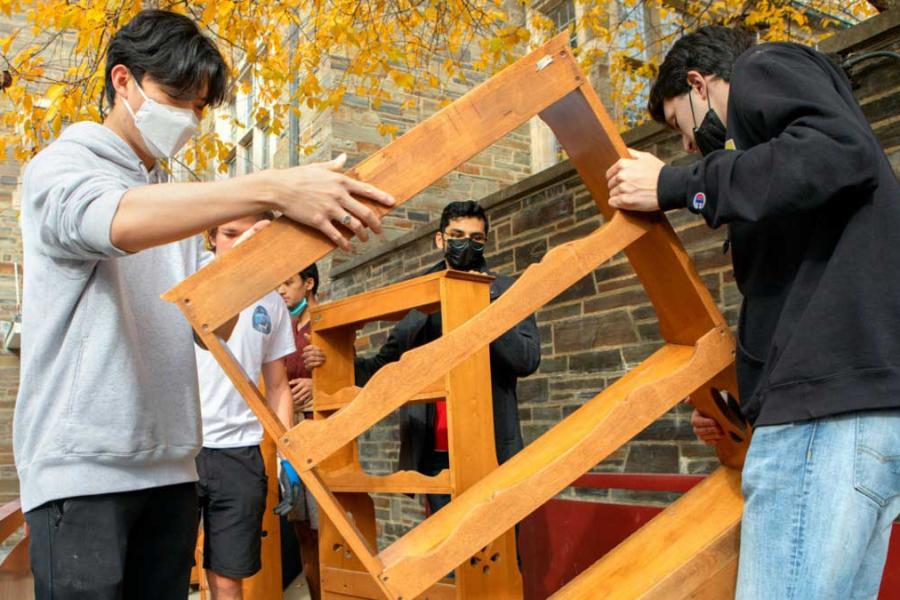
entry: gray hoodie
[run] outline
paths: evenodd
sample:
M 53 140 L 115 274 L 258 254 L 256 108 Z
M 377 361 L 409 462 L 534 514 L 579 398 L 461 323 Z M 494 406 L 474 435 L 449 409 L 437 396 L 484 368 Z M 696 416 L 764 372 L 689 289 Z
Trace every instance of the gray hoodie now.
M 198 269 L 201 249 L 195 238 L 129 255 L 111 244 L 110 227 L 121 197 L 130 188 L 161 181 L 158 167 L 149 172 L 129 146 L 108 128 L 94 123 L 78 123 L 67 128 L 59 138 L 35 157 L 25 169 L 22 192 L 22 232 L 24 251 L 24 291 L 20 387 L 13 424 L 14 449 L 20 484 L 22 508 L 27 511 L 55 499 L 148 488 L 197 481 L 194 458 L 202 443 L 194 350 L 190 327 L 174 305 L 161 300 L 159 295 Z

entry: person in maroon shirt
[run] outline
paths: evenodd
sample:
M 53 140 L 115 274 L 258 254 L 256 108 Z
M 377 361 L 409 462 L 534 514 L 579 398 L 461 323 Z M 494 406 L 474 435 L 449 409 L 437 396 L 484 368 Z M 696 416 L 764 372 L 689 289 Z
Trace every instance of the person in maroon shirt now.
M 311 309 L 318 305 L 317 296 L 319 281 L 319 274 L 316 264 L 312 264 L 297 275 L 293 276 L 281 284 L 277 290 L 287 305 L 291 315 L 297 352 L 286 359 L 286 366 L 296 410 L 302 412 L 312 412 L 312 370 L 324 363 L 324 355 L 320 349 L 310 345 L 311 322 L 310 317 Z
M 289 309 L 297 351 L 284 359 L 296 413 L 312 412 L 312 370 L 324 363 L 324 355 L 320 349 L 310 345 L 311 324 L 310 315 L 311 309 L 318 305 L 317 296 L 319 284 L 319 273 L 315 263 L 283 282 L 277 290 Z M 305 575 L 312 599 L 317 600 L 320 596 L 318 553 L 317 513 L 312 496 L 304 491 L 304 499 L 299 508 L 291 513 L 291 520 L 298 540 L 302 565 L 298 565 Z M 289 546 L 281 552 L 284 557 L 297 555 Z M 290 536 L 282 534 L 283 543 L 290 543 Z M 302 419 L 302 415 L 296 415 L 297 420 Z M 292 570 L 285 565 L 285 571 Z

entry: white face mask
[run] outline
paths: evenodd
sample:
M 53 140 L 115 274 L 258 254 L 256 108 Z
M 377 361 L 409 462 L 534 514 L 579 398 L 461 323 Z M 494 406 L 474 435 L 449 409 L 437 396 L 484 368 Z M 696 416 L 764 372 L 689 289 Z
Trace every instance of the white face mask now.
M 163 105 L 147 97 L 140 85 L 135 84 L 145 101 L 135 113 L 127 102 L 123 100 L 127 109 L 133 118 L 135 125 L 142 135 L 148 150 L 157 158 L 169 158 L 179 151 L 196 133 L 199 127 L 199 122 L 193 110 Z

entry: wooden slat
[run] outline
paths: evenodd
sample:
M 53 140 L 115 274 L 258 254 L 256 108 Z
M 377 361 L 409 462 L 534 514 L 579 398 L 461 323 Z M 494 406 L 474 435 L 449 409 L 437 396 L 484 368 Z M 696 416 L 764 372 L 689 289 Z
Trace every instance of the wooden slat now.
M 285 427 L 266 403 L 260 391 L 235 359 L 226 345 L 214 334 L 202 331 L 199 334 L 207 349 L 211 352 L 248 404 L 267 432 L 275 438 L 279 451 L 294 465 L 300 464 L 294 449 L 284 437 Z M 333 520 L 337 529 L 370 573 L 379 573 L 382 568 L 380 561 L 375 557 L 373 551 L 354 524 L 348 521 L 344 510 L 338 501 L 323 483 L 317 473 L 308 471 L 300 473 L 302 481 L 318 501 L 320 509 Z
M 384 567 L 382 579 L 395 592 L 393 598 L 414 596 L 473 554 L 487 540 L 497 537 L 626 442 L 672 407 L 731 365 L 734 342 L 726 328 L 715 328 L 701 338 L 695 346 L 666 345 L 640 365 L 554 427 L 515 456 L 380 554 Z
M 585 83 L 571 52 L 566 34 L 560 34 L 423 122 L 355 167 L 348 174 L 393 194 L 398 205 L 406 201 L 577 87 Z M 163 295 L 164 299 L 176 303 L 198 329 L 213 331 L 283 281 L 324 256 L 335 247 L 323 234 L 285 219 L 279 219 L 226 255 L 217 259 Z M 381 214 L 388 212 L 380 207 L 374 207 Z M 229 294 L 219 293 L 228 288 Z
M 280 597 L 282 590 L 281 531 L 280 517 L 273 511 L 279 502 L 278 462 L 275 444 L 270 435 L 266 434 L 260 446 L 267 478 L 267 492 L 266 503 L 262 524 L 264 535 L 261 541 L 261 569 L 255 575 L 242 579 L 243 600 L 268 600 Z
M 665 216 L 658 213 L 641 213 L 641 218 L 656 226 L 624 251 L 655 308 L 662 337 L 669 343 L 691 344 L 708 330 L 726 324 Z M 608 219 L 617 212 L 608 206 L 608 187 L 605 173 L 619 158 L 629 156 L 626 147 L 591 86 L 583 86 L 541 112 L 540 116 L 550 127 L 565 150 L 604 217 Z
M 19 500 L 15 500 L 0 507 L 0 542 L 4 541 L 24 524 L 24 516 L 21 510 L 21 505 Z
M 30 568 L 28 549 L 28 538 L 23 538 L 13 548 L 0 565 L 0 598 L 12 600 L 34 600 L 34 583 Z
M 319 509 L 333 524 L 337 531 L 347 544 L 350 550 L 361 563 L 368 572 L 374 574 L 382 572 L 383 566 L 380 560 L 374 555 L 373 548 L 365 538 L 355 523 L 347 519 L 347 514 L 336 497 L 330 491 L 315 471 L 305 471 L 300 474 L 301 480 L 317 500 Z M 294 458 L 290 456 L 291 451 L 290 446 L 281 448 L 282 453 L 286 455 L 292 464 L 296 464 Z M 382 585 L 383 594 L 390 595 L 389 590 Z
M 446 377 L 447 393 L 447 423 L 449 462 L 454 499 L 498 467 L 495 440 L 495 423 L 492 398 L 490 351 L 489 346 L 482 346 L 479 350 L 450 370 Z M 458 598 L 489 598 L 496 600 L 521 600 L 523 596 L 522 578 L 517 566 L 515 531 L 510 529 L 493 538 L 486 538 L 481 545 L 486 548 L 469 563 L 461 565 L 455 572 Z M 441 298 L 442 336 L 451 335 L 454 330 L 465 325 L 477 314 L 490 305 L 490 288 L 483 282 L 446 278 L 441 281 L 442 289 Z
M 570 487 L 589 489 L 619 489 L 643 491 L 656 491 L 685 493 L 705 479 L 703 475 L 691 475 L 656 473 L 587 473 L 570 484 Z
M 211 332 L 199 331 L 198 334 L 207 349 L 213 356 L 259 420 L 265 430 L 276 440 L 280 438 L 286 429 L 277 416 L 267 404 L 264 397 L 256 385 L 220 338 Z
M 530 265 L 514 284 L 488 307 L 458 328 L 425 346 L 408 351 L 398 361 L 384 366 L 373 376 L 354 402 L 330 417 L 327 421 L 306 421 L 296 426 L 285 436 L 297 450 L 302 462 L 294 466 L 301 470 L 310 469 L 373 426 L 432 382 L 497 338 L 604 262 L 646 233 L 649 224 L 618 212 L 610 222 L 585 238 L 564 244 L 549 251 L 540 263 Z
M 382 476 L 372 475 L 354 467 L 322 474 L 322 481 L 334 492 L 396 493 L 411 494 L 450 494 L 453 490 L 450 483 L 450 475 L 447 469 L 434 476 L 427 476 L 414 471 L 401 471 Z
M 316 410 L 325 411 L 337 410 L 346 406 L 352 403 L 363 389 L 356 386 L 342 388 L 342 389 L 333 394 L 329 394 L 322 392 L 316 395 L 314 401 Z M 443 376 L 440 381 L 433 383 L 411 398 L 408 403 L 429 403 L 437 400 L 446 398 L 447 394 Z
M 378 598 L 379 590 L 376 582 L 368 573 L 346 569 L 324 568 L 322 576 L 323 587 L 326 592 L 344 595 L 349 598 Z M 436 584 L 419 596 L 415 600 L 457 600 L 456 586 L 451 583 L 441 583 Z
M 730 600 L 734 597 L 736 568 L 739 545 L 739 526 L 743 504 L 740 487 L 740 472 L 722 466 L 715 472 L 553 596 L 551 600 L 581 600 L 585 598 L 602 598 L 610 600 L 685 600 L 689 599 Z
M 449 270 L 427 275 L 375 290 L 366 293 L 367 303 L 361 303 L 354 297 L 344 299 L 320 305 L 313 309 L 311 314 L 315 329 L 321 333 L 330 329 L 352 326 L 359 327 L 366 323 L 377 320 L 391 321 L 401 319 L 413 308 L 429 314 L 439 309 L 439 302 L 441 281 L 448 279 L 490 282 L 495 278 L 487 275 Z

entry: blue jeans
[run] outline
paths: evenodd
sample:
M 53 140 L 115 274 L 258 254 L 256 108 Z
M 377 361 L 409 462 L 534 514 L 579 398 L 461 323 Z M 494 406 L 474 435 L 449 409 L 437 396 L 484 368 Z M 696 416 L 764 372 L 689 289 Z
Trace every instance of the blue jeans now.
M 876 599 L 886 558 L 891 526 L 900 511 L 900 409 L 849 414 L 777 426 L 762 426 L 755 429 L 743 472 L 744 517 L 743 515 L 736 600 L 819 600 Z

